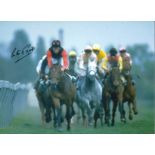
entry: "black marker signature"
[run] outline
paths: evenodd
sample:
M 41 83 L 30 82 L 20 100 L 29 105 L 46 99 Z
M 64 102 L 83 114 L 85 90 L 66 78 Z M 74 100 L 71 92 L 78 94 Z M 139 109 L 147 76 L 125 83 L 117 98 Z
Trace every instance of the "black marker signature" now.
M 11 55 L 11 58 L 15 58 L 15 63 L 21 60 L 32 53 L 33 52 L 35 48 L 32 46 L 30 45 L 32 44 L 28 44 L 22 49 L 20 49 L 14 48 Z

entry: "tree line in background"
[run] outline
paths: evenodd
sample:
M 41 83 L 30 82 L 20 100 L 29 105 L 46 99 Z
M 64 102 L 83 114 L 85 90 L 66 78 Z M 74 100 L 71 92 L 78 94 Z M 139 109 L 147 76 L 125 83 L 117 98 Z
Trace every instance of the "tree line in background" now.
M 30 43 L 29 37 L 27 33 L 23 30 L 17 30 L 14 34 L 13 40 L 12 40 L 7 49 L 7 51 L 3 51 L 1 48 L 1 43 L 0 46 L 0 54 L 4 52 L 8 52 L 9 54 L 6 59 L 0 55 L 0 76 L 0 80 L 7 80 L 13 83 L 20 82 L 24 83 L 33 82 L 35 81 L 37 77 L 36 70 L 36 66 L 38 62 L 45 53 L 46 50 L 44 40 L 42 37 L 39 37 L 36 45 L 35 50 L 32 54 L 26 57 L 20 61 L 16 63 L 15 64 L 12 58 L 11 60 L 11 54 L 14 48 L 20 49 L 24 47 L 25 45 Z M 127 50 L 131 55 L 133 60 L 133 64 L 132 73 L 137 85 L 137 93 L 139 98 L 148 100 L 153 101 L 154 99 L 154 80 L 155 76 L 154 74 L 155 68 L 154 51 L 150 51 L 149 46 L 146 44 L 136 44 L 131 46 L 127 46 Z M 108 52 L 108 50 L 110 46 L 106 48 Z M 137 77 L 140 76 L 140 79 Z

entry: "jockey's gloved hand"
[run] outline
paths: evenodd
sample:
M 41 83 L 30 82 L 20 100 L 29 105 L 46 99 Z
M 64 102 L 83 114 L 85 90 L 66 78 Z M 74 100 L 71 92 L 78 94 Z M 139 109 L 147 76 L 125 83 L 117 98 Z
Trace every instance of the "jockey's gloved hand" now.
M 68 69 L 64 67 L 61 67 L 61 71 L 64 71 Z
M 78 79 L 74 76 L 72 76 L 72 82 L 76 82 L 77 80 Z

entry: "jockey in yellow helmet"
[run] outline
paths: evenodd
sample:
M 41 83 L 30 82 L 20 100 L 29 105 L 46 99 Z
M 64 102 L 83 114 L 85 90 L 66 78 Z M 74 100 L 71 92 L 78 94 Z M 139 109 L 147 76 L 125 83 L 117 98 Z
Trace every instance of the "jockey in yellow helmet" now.
M 97 57 L 98 71 L 98 72 L 100 76 L 104 75 L 104 69 L 103 69 L 101 64 L 103 63 L 104 59 L 106 59 L 107 55 L 106 57 L 106 52 L 102 49 L 101 48 L 99 44 L 94 44 L 92 48 L 94 53 L 95 53 Z
M 93 48 L 93 52 L 96 54 L 97 58 L 97 62 L 99 63 L 103 62 L 102 61 L 106 56 L 106 52 L 102 49 L 101 48 L 99 44 L 94 44 L 92 48 Z
M 68 55 L 69 55 L 69 72 L 71 75 L 76 77 L 77 75 L 76 71 L 77 73 L 77 54 L 75 50 L 71 50 Z
M 77 56 L 76 51 L 72 50 L 69 52 L 69 57 L 76 57 Z
M 77 60 L 77 55 L 76 51 L 72 50 L 69 52 L 69 65 L 75 65 L 75 64 Z

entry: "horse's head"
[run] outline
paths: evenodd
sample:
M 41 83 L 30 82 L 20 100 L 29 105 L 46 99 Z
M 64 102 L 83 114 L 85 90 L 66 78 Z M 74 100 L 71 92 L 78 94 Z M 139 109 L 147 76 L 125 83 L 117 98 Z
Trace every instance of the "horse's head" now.
M 56 83 L 57 84 L 60 80 L 62 76 L 61 66 L 59 65 L 53 65 L 51 69 L 50 68 L 49 77 L 50 78 L 52 83 Z
M 119 68 L 118 67 L 114 67 L 112 68 L 111 69 L 109 74 L 110 82 L 111 84 L 116 87 L 120 84 L 120 81 L 121 77 L 120 79 L 121 74 Z
M 95 64 L 93 61 L 91 61 L 88 63 L 87 70 L 87 78 L 88 76 L 89 80 L 94 81 L 96 76 L 97 68 L 96 62 Z

